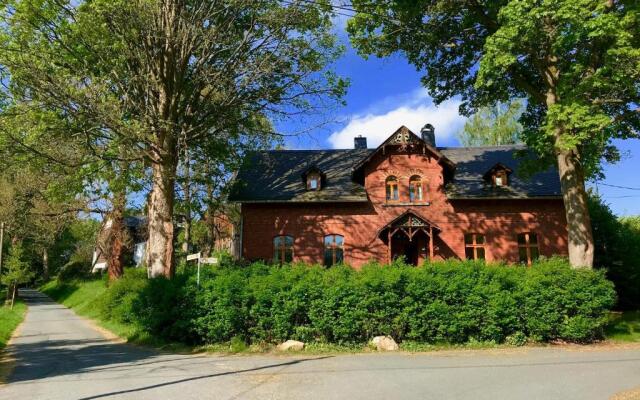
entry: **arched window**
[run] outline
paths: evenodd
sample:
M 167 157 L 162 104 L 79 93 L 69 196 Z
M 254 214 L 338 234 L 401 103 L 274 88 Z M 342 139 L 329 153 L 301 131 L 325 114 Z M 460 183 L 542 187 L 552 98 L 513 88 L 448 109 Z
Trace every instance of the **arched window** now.
M 288 263 L 293 261 L 293 249 L 294 241 L 293 237 L 284 235 L 282 236 L 276 236 L 274 239 L 274 262 L 282 264 L 284 263 Z
M 324 237 L 324 266 L 331 266 L 337 264 L 342 263 L 344 259 L 344 240 L 343 236 L 339 235 L 328 235 Z
M 386 200 L 389 201 L 396 201 L 399 199 L 398 182 L 397 178 L 394 176 L 389 176 L 386 180 Z
M 410 178 L 409 183 L 409 196 L 411 202 L 418 202 L 423 200 L 423 187 L 421 177 L 417 175 L 415 175 Z

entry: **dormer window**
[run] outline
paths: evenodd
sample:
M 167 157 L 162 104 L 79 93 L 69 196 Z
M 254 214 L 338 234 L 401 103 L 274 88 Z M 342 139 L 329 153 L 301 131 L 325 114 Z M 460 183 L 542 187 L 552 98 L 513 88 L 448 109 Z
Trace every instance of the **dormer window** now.
M 307 189 L 310 190 L 320 190 L 321 186 L 321 178 L 320 174 L 316 173 L 312 173 L 307 176 Z
M 500 163 L 499 163 L 494 166 L 484 175 L 484 179 L 494 187 L 504 187 L 509 186 L 509 175 L 513 172 L 510 168 Z
M 307 191 L 318 191 L 322 189 L 325 183 L 325 177 L 321 170 L 317 166 L 312 166 L 305 171 L 302 176 Z
M 494 174 L 493 178 L 493 182 L 495 186 L 499 186 L 499 187 L 508 185 L 508 180 L 507 175 L 505 171 L 499 171 Z

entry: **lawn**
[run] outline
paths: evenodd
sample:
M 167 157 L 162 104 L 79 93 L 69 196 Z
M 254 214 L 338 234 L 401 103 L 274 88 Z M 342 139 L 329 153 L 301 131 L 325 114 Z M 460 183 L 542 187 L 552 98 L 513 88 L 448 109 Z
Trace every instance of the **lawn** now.
M 607 327 L 606 326 L 605 334 L 607 338 L 614 341 L 627 342 L 640 342 L 640 311 L 629 311 L 622 313 L 612 313 L 611 317 L 611 321 Z
M 22 321 L 28 307 L 22 301 L 17 301 L 12 309 L 8 306 L 0 306 L 0 349 L 3 349 L 7 344 L 13 332 Z

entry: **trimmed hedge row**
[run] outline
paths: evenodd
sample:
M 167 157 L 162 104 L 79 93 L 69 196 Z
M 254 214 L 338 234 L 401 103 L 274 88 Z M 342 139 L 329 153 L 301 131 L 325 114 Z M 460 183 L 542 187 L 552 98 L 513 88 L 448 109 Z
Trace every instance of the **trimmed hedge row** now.
M 206 271 L 198 289 L 191 273 L 182 272 L 172 281 L 161 279 L 147 280 L 143 271 L 129 270 L 122 279 L 111 286 L 103 299 L 101 309 L 105 317 L 126 323 L 138 324 L 148 331 L 165 339 L 195 344 L 218 343 L 240 338 L 247 342 L 278 342 L 289 339 L 338 343 L 362 343 L 377 335 L 388 334 L 400 341 L 464 343 L 470 341 L 521 342 L 527 339 L 537 341 L 563 340 L 585 342 L 600 338 L 609 310 L 615 303 L 615 293 L 612 285 L 600 271 L 572 270 L 562 258 L 540 261 L 531 268 L 457 261 L 428 264 L 417 268 L 397 263 L 391 266 L 369 265 L 358 271 L 344 265 L 327 269 L 317 266 L 294 265 L 279 267 L 257 263 L 246 267 L 225 267 Z

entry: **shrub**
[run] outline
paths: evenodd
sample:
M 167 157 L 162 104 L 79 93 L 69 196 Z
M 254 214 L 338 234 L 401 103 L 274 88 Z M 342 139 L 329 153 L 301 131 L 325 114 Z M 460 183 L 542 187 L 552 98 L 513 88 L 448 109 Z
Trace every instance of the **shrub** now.
M 72 260 L 65 264 L 60 270 L 58 274 L 58 280 L 64 282 L 76 280 L 82 280 L 87 279 L 91 277 L 91 264 L 83 261 L 76 260 Z
M 127 271 L 124 277 L 110 287 L 102 305 L 104 315 L 122 322 L 138 324 L 151 333 L 166 339 L 196 344 L 230 343 L 237 348 L 240 343 L 275 343 L 288 339 L 344 344 L 365 343 L 375 335 L 392 335 L 396 340 L 429 343 L 505 342 L 514 345 L 524 344 L 528 340 L 561 340 L 584 342 L 599 338 L 615 298 L 612 284 L 605 279 L 602 272 L 571 269 L 564 260 L 555 258 L 538 262 L 531 268 L 457 261 L 439 262 L 416 268 L 398 262 L 388 267 L 373 263 L 357 271 L 347 266 L 325 267 L 300 265 L 273 266 L 257 263 L 245 267 L 223 266 L 202 271 L 201 286 L 197 287 L 193 275 L 184 270 L 174 280 L 158 279 L 148 280 L 140 271 Z

